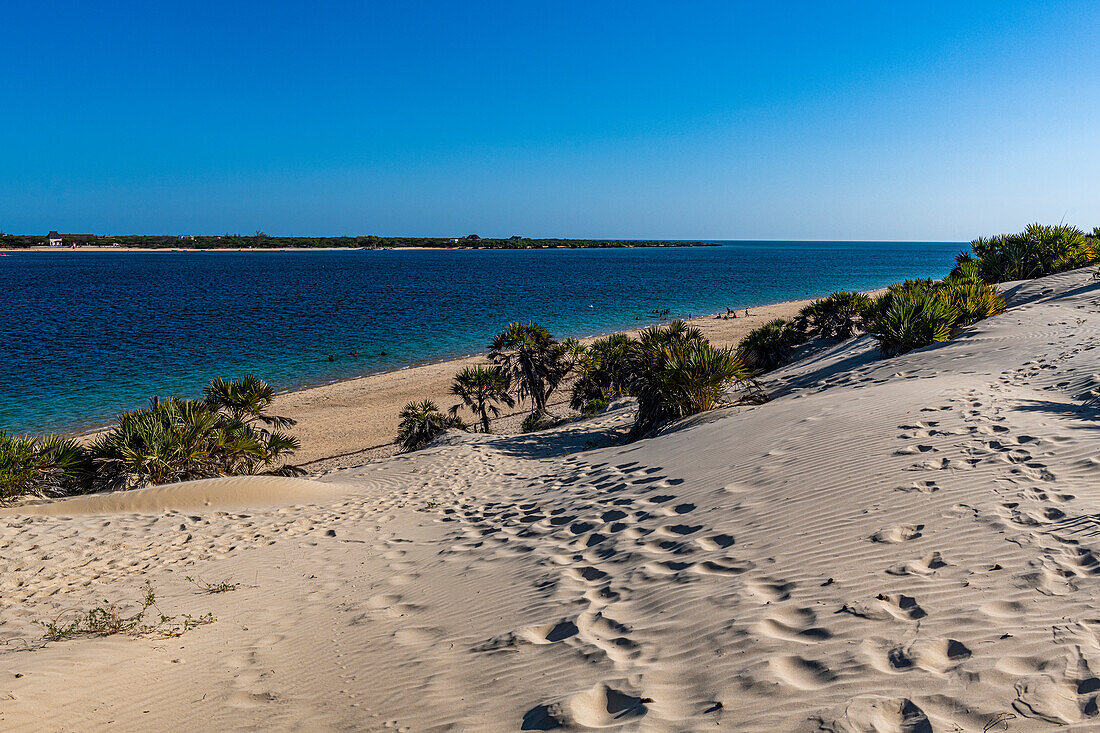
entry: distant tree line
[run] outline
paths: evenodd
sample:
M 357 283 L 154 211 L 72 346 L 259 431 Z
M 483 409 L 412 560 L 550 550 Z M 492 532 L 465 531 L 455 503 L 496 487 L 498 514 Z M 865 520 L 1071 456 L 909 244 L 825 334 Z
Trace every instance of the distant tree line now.
M 258 232 L 253 235 L 227 234 L 218 236 L 210 235 L 121 235 L 61 234 L 64 246 L 111 246 L 117 243 L 123 247 L 161 249 L 193 248 L 198 249 L 278 248 L 357 248 L 370 249 L 414 247 L 501 249 L 628 247 L 699 246 L 706 243 L 679 241 L 629 240 L 540 239 L 515 236 L 504 239 L 482 238 L 475 234 L 456 238 L 393 237 L 374 236 L 314 237 L 293 237 L 271 236 Z M 46 235 L 26 235 L 0 234 L 0 248 L 22 248 L 47 245 Z

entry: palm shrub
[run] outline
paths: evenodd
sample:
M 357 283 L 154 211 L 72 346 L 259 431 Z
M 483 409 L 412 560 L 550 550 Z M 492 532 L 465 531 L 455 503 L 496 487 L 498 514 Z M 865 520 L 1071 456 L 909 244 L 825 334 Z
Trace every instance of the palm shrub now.
M 204 403 L 219 416 L 219 425 L 233 438 L 240 441 L 241 445 L 250 447 L 252 440 L 260 445 L 260 462 L 251 460 L 253 452 L 249 450 L 240 452 L 242 459 L 227 469 L 232 473 L 253 473 L 260 463 L 266 466 L 280 462 L 299 449 L 300 442 L 283 430 L 295 425 L 296 421 L 287 417 L 270 414 L 269 409 L 276 396 L 275 388 L 263 380 L 251 375 L 236 379 L 215 378 L 204 390 Z
M 0 430 L 0 502 L 4 502 L 22 495 L 59 496 L 85 491 L 91 471 L 86 451 L 73 440 L 56 436 L 48 436 L 41 438 L 14 435 Z
M 516 403 L 510 392 L 510 382 L 508 377 L 499 366 L 488 367 L 477 365 L 465 368 L 455 376 L 450 392 L 462 401 L 451 407 L 449 413 L 453 417 L 457 416 L 458 410 L 463 406 L 469 408 L 479 422 L 483 432 L 488 433 L 490 429 L 490 413 L 493 417 L 500 416 L 499 402 L 511 407 Z
M 638 413 L 631 433 L 636 437 L 647 434 L 669 421 L 712 409 L 725 403 L 727 390 L 732 383 L 749 379 L 750 373 L 734 350 L 717 348 L 702 338 L 672 338 L 662 343 L 659 332 L 657 338 L 645 340 L 639 347 L 638 370 L 632 387 L 638 400 Z
M 978 262 L 967 252 L 957 254 L 955 265 L 949 274 L 948 279 L 960 280 L 982 281 L 981 272 Z
M 221 475 L 220 466 L 230 462 L 228 453 L 239 461 L 243 452 L 250 452 L 259 460 L 260 450 L 257 443 L 246 441 L 241 433 L 230 436 L 218 427 L 218 416 L 203 401 L 172 398 L 161 400 L 153 398 L 147 408 L 124 412 L 117 419 L 116 425 L 96 441 L 91 449 L 100 488 L 130 488 L 210 477 Z
M 796 347 L 805 341 L 805 336 L 791 320 L 776 319 L 755 329 L 746 335 L 739 344 L 738 353 L 743 363 L 757 373 L 771 371 L 789 362 Z
M 864 314 L 865 331 L 870 332 L 869 324 L 880 319 L 885 312 L 897 299 L 911 297 L 922 297 L 927 293 L 936 289 L 937 285 L 931 278 L 920 278 L 916 279 L 908 279 L 900 283 L 889 285 L 884 293 L 872 299 L 871 303 Z
M 974 258 L 978 265 L 980 278 L 988 282 L 1000 282 L 1038 277 L 1084 266 L 1092 262 L 1096 256 L 1095 243 L 1078 228 L 1064 225 L 1046 226 L 1035 223 L 1030 225 L 1021 233 L 977 238 L 971 242 Z
M 533 408 L 532 416 L 537 422 L 546 412 L 547 404 L 551 395 L 567 376 L 573 365 L 572 356 L 567 349 L 553 338 L 545 327 L 535 323 L 513 322 L 490 342 L 489 358 L 509 379 L 521 400 L 530 399 Z
M 638 341 L 642 348 L 649 348 L 657 346 L 667 346 L 681 343 L 705 341 L 702 331 L 697 327 L 688 325 L 682 320 L 676 320 L 664 325 L 657 325 L 648 327 L 640 332 Z
M 578 376 L 573 383 L 570 404 L 573 409 L 586 412 L 595 412 L 591 407 L 604 406 L 612 399 L 630 394 L 638 359 L 638 343 L 625 334 L 614 334 L 593 341 L 578 360 Z
M 867 330 L 878 340 L 880 349 L 887 355 L 898 355 L 932 343 L 945 341 L 950 338 L 953 327 L 959 315 L 944 292 L 932 288 L 914 287 L 907 291 L 903 290 L 893 294 L 888 293 L 880 297 L 880 301 L 886 301 L 877 310 L 875 317 L 868 325 Z
M 457 416 L 444 414 L 433 401 L 426 399 L 419 402 L 408 402 L 399 414 L 400 421 L 397 435 L 397 439 L 404 449 L 412 451 L 423 447 L 448 429 L 465 427 Z
M 959 277 L 949 277 L 943 281 L 940 290 L 958 315 L 954 326 L 958 328 L 970 325 L 984 319 L 1004 312 L 1006 305 L 1003 297 L 996 286 L 978 280 Z
M 282 463 L 300 447 L 299 440 L 281 430 L 295 421 L 268 413 L 275 394 L 274 389 L 262 380 L 249 376 L 239 379 L 215 379 L 207 387 L 202 401 L 173 397 L 163 400 L 154 397 L 146 408 L 126 412 L 119 416 L 115 426 L 96 441 L 90 451 L 95 470 L 97 488 L 131 488 L 211 477 L 250 474 Z
M 276 396 L 275 389 L 269 384 L 251 374 L 238 379 L 217 378 L 211 381 L 204 391 L 204 401 L 213 410 L 221 413 L 235 420 L 248 423 L 261 423 L 278 428 L 294 426 L 297 422 L 289 418 L 271 415 L 268 411 Z
M 857 329 L 862 327 L 864 315 L 871 305 L 871 299 L 862 293 L 850 292 L 836 292 L 826 297 L 816 300 L 801 309 L 794 321 L 795 327 L 806 336 L 840 340 L 851 338 Z

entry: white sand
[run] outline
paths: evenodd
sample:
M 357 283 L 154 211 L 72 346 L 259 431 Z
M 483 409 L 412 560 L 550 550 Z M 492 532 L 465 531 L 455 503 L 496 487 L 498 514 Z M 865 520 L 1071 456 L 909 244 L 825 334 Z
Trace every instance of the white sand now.
M 774 402 L 695 417 L 654 439 L 607 447 L 632 421 L 629 407 L 544 434 L 509 437 L 452 434 L 425 451 L 322 476 L 314 483 L 271 483 L 284 505 L 275 507 L 255 485 L 225 482 L 232 510 L 217 506 L 216 483 L 112 498 L 93 514 L 77 499 L 71 516 L 39 514 L 27 506 L 0 518 L 0 730 L 302 729 L 309 730 L 507 731 L 614 727 L 647 731 L 731 730 L 982 731 L 999 718 L 1017 730 L 1097 730 L 1100 657 L 1098 410 L 1082 403 L 1100 383 L 1100 286 L 1082 271 L 1023 284 L 1010 291 L 1010 309 L 948 343 L 883 360 L 867 336 L 837 346 L 767 378 Z M 218 621 L 173 639 L 83 638 L 42 645 L 36 621 L 107 599 L 136 599 L 148 578 L 167 614 L 213 612 Z M 184 576 L 243 584 L 235 591 L 211 596 L 185 581 Z

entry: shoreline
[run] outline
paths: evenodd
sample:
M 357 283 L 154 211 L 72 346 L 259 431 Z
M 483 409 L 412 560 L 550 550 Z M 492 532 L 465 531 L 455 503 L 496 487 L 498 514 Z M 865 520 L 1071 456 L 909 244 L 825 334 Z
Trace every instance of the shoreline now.
M 294 465 L 326 464 L 314 470 L 327 469 L 343 465 L 338 460 L 370 453 L 365 459 L 396 454 L 395 436 L 400 411 L 407 402 L 431 399 L 445 411 L 453 401 L 449 389 L 455 374 L 463 368 L 486 363 L 487 351 L 475 354 L 410 365 L 375 373 L 279 391 L 273 412 L 298 421 L 292 433 L 301 440 L 302 448 L 294 455 Z M 720 313 L 682 319 L 688 324 L 701 328 L 705 337 L 718 347 L 735 347 L 748 332 L 776 318 L 792 318 L 803 306 L 825 295 L 748 307 L 749 316 L 744 315 L 746 308 L 736 308 L 741 315 L 726 320 Z M 611 331 L 579 338 L 582 343 L 619 333 L 633 336 L 654 323 L 646 323 L 636 328 Z M 110 426 L 103 426 L 64 432 L 81 441 L 90 441 Z M 495 424 L 518 421 L 527 411 L 516 406 L 493 420 Z M 568 402 L 559 391 L 550 404 L 560 406 Z M 462 417 L 472 419 L 463 409 Z
M 640 244 L 624 243 L 612 245 L 590 244 L 517 247 L 516 246 L 427 246 L 423 245 L 403 246 L 343 246 L 321 247 L 164 247 L 106 246 L 92 245 L 72 247 L 64 246 L 0 247 L 0 254 L 32 252 L 110 252 L 163 253 L 254 252 L 312 252 L 383 251 L 459 251 L 482 250 L 536 250 L 559 249 L 638 249 L 716 247 L 723 246 L 719 241 L 705 241 L 691 242 L 686 241 L 655 244 Z

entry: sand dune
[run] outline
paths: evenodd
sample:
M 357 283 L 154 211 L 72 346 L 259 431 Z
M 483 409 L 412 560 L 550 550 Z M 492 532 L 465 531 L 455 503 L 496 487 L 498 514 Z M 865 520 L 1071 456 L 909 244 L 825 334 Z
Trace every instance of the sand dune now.
M 1100 383 L 1100 285 L 1078 271 L 1012 287 L 1008 312 L 971 327 L 956 340 L 885 360 L 866 336 L 829 348 L 767 378 L 772 403 L 702 415 L 643 442 L 620 444 L 632 417 L 629 405 L 548 433 L 517 436 L 452 435 L 421 452 L 263 489 L 257 483 L 224 490 L 265 502 L 183 509 L 176 499 L 86 498 L 88 513 L 10 512 L 0 520 L 0 726 L 6 730 L 165 730 L 186 727 L 326 730 L 493 731 L 617 728 L 625 730 L 872 731 L 1096 730 L 1100 689 L 1100 560 L 1099 411 L 1092 401 Z M 213 612 L 218 621 L 173 639 L 81 638 L 42 645 L 37 621 L 105 599 L 136 598 L 147 579 L 157 588 L 165 614 Z M 218 481 L 163 489 L 170 496 L 222 496 Z M 236 591 L 211 595 L 183 577 L 241 583 Z
M 132 490 L 79 496 L 53 501 L 0 509 L 0 516 L 53 515 L 76 516 L 74 515 L 160 512 L 184 509 L 207 509 L 250 508 L 311 503 L 334 499 L 342 494 L 336 486 L 297 478 L 270 476 L 243 476 L 239 477 L 199 480 Z

